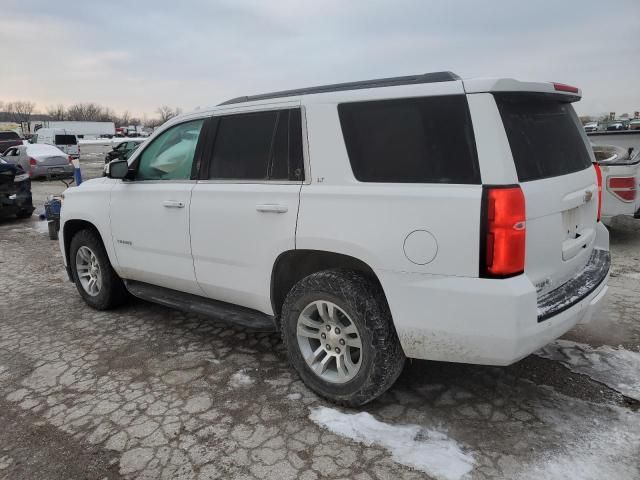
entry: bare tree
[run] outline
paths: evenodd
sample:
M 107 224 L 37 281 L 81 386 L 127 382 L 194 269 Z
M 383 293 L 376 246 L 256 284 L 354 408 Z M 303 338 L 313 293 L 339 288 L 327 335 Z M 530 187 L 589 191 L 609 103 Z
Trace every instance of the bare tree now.
M 67 120 L 84 121 L 100 121 L 100 119 L 104 118 L 105 110 L 101 105 L 90 102 L 85 103 L 80 103 L 72 105 L 67 109 Z
M 115 123 L 119 126 L 125 126 L 130 125 L 130 121 L 131 117 L 129 112 L 125 110 L 119 117 L 118 116 Z
M 12 120 L 17 123 L 28 123 L 35 108 L 35 103 L 28 101 L 14 101 L 6 104 L 6 109 L 10 116 Z
M 178 108 L 173 109 L 167 105 L 163 105 L 156 110 L 160 118 L 160 123 L 164 123 L 170 119 L 182 113 L 182 109 Z
M 57 104 L 59 105 L 54 105 L 47 107 L 46 112 L 50 116 L 52 120 L 60 121 L 65 120 L 66 114 L 66 110 L 63 104 Z

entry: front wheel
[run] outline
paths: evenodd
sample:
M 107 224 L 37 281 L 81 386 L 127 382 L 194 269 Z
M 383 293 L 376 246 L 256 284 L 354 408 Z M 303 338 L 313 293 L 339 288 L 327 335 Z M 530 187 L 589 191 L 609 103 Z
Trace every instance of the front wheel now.
M 287 295 L 282 312 L 282 335 L 290 361 L 305 383 L 318 394 L 337 403 L 348 406 L 359 406 L 371 401 L 386 391 L 395 381 L 401 372 L 405 361 L 384 294 L 378 283 L 356 272 L 339 270 L 329 270 L 313 274 L 300 281 Z
M 117 307 L 125 302 L 128 296 L 125 286 L 112 267 L 100 238 L 93 230 L 80 230 L 71 240 L 69 260 L 74 281 L 78 291 L 88 305 L 99 310 L 105 310 Z

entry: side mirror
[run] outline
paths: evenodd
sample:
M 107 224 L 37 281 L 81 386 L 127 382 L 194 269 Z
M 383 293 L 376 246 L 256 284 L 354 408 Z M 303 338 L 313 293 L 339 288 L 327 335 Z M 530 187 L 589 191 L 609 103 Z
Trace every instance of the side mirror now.
M 117 179 L 123 179 L 128 176 L 129 171 L 128 160 L 114 160 L 109 163 L 105 168 L 105 172 L 107 177 Z

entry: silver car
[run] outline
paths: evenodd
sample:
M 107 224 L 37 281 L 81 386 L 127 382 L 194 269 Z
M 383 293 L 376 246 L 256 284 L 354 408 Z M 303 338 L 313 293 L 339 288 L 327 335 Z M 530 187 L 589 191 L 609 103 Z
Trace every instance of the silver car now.
M 54 146 L 43 144 L 30 144 L 12 147 L 6 150 L 3 156 L 9 162 L 21 165 L 25 172 L 29 173 L 32 178 L 59 178 L 72 177 L 74 172 L 74 167 L 69 156 Z

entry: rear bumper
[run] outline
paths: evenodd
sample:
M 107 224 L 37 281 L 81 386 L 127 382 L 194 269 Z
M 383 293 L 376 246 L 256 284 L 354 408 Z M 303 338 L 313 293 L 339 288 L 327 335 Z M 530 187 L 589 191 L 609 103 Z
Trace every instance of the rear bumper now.
M 402 347 L 407 357 L 442 361 L 494 365 L 508 365 L 523 358 L 559 337 L 577 324 L 589 322 L 599 308 L 606 293 L 609 267 L 608 250 L 597 254 L 598 269 L 590 264 L 574 278 L 555 302 L 547 302 L 546 316 L 543 321 L 539 321 L 540 308 L 538 296 L 534 286 L 526 275 L 500 280 L 460 277 L 448 277 L 383 271 L 379 276 L 388 300 Z M 575 287 L 582 280 L 600 278 L 588 288 L 579 288 L 570 292 L 569 287 Z M 600 262 L 605 256 L 608 261 Z M 539 301 L 547 299 L 543 295 Z
M 74 172 L 74 167 L 70 163 L 65 165 L 55 166 L 49 166 L 39 165 L 32 168 L 31 173 L 31 177 L 34 178 L 46 177 L 47 178 L 64 178 L 73 176 Z M 51 170 L 54 169 L 59 169 L 62 168 L 62 170 Z

